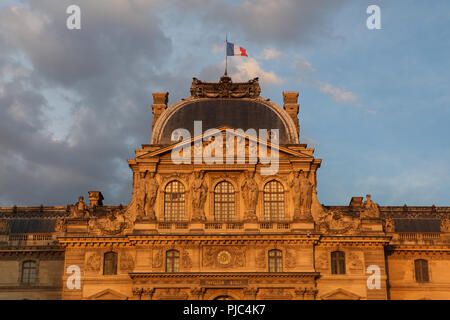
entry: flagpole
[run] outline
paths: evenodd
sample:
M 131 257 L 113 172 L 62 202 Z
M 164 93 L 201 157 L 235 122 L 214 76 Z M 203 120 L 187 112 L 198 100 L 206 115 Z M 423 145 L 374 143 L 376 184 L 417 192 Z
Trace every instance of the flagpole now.
M 226 35 L 226 40 L 225 51 L 226 59 L 225 72 L 224 74 L 226 77 L 227 73 L 227 49 L 228 45 L 227 42 L 228 44 L 227 39 L 227 33 Z

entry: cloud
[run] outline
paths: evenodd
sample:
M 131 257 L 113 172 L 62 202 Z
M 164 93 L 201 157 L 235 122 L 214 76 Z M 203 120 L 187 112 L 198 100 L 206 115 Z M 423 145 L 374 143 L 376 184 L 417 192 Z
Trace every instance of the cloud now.
M 342 101 L 347 102 L 355 103 L 357 98 L 355 94 L 351 92 L 347 91 L 344 91 L 330 84 L 326 83 L 321 83 L 320 86 L 320 91 L 325 94 L 331 96 L 333 100 L 340 102 Z
M 237 72 L 233 74 L 233 79 L 236 81 L 247 81 L 255 77 L 259 77 L 262 82 L 267 85 L 277 85 L 282 83 L 285 80 L 271 71 L 265 71 L 260 65 L 256 59 L 250 58 L 246 58 L 244 59 L 240 59 L 236 66 Z
M 278 59 L 282 57 L 283 56 L 281 52 L 275 49 L 267 48 L 265 48 L 262 55 L 259 58 L 266 60 Z

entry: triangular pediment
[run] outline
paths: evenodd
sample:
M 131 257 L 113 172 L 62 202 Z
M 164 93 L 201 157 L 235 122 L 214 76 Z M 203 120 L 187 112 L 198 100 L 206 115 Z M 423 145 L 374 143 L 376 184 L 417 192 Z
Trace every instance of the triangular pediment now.
M 86 299 L 91 300 L 126 300 L 128 297 L 118 292 L 111 289 L 106 289 L 91 296 Z
M 340 288 L 321 296 L 321 299 L 326 300 L 360 300 L 361 298 L 360 296 L 353 293 L 349 291 Z
M 204 141 L 204 138 L 208 138 L 214 136 L 220 131 L 225 140 L 225 135 L 235 136 L 235 137 L 244 139 L 244 141 L 256 143 L 257 145 L 261 145 L 266 146 L 268 150 L 275 149 L 281 154 L 285 154 L 291 156 L 299 158 L 308 158 L 312 159 L 314 157 L 312 155 L 299 151 L 290 149 L 290 148 L 276 144 L 270 142 L 251 135 L 247 135 L 244 133 L 235 130 L 226 126 L 224 126 L 215 130 L 211 130 L 208 134 L 203 133 L 203 134 L 191 138 L 184 141 L 160 148 L 160 149 L 139 155 L 137 158 L 142 159 L 157 157 L 160 157 L 168 153 L 172 152 L 173 149 L 177 148 L 181 148 L 189 146 L 193 146 L 201 140 L 203 146 L 210 142 Z M 225 147 L 227 141 L 223 140 L 223 146 Z

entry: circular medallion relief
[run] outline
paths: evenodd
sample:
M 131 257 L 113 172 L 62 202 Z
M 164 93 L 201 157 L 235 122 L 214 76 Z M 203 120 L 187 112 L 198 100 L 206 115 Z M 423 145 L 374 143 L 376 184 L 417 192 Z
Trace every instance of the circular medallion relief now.
M 231 261 L 231 255 L 228 251 L 222 250 L 224 251 L 220 251 L 217 256 L 218 263 L 222 265 L 228 265 Z

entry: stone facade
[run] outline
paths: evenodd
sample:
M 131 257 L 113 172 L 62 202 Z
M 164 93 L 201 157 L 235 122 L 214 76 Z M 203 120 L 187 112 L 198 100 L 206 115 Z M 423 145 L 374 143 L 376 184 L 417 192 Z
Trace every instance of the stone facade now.
M 450 245 L 450 207 L 387 207 L 378 205 L 370 196 L 352 198 L 348 206 L 324 206 L 319 202 L 317 192 L 317 174 L 322 160 L 314 157 L 314 150 L 298 141 L 299 129 L 297 92 L 283 92 L 284 108 L 261 97 L 258 79 L 243 83 L 234 83 L 226 75 L 217 83 L 202 82 L 195 78 L 191 87 L 191 97 L 167 106 L 168 93 L 154 93 L 152 142 L 136 150 L 136 158 L 127 161 L 133 174 L 132 198 L 128 206 L 103 206 L 103 197 L 100 191 L 89 191 L 89 204 L 81 196 L 75 204 L 64 207 L 0 207 L 0 270 L 0 299 L 255 299 L 303 300 L 309 299 L 450 299 Z M 191 128 L 189 123 L 184 125 L 186 110 L 208 110 L 194 115 L 204 122 L 203 133 L 217 123 L 225 124 L 216 130 L 214 139 L 191 134 L 191 139 L 181 143 L 185 150 L 190 150 L 189 161 L 174 163 L 172 156 L 178 145 L 167 143 L 167 127 Z M 233 162 L 207 162 L 208 158 L 195 159 L 196 147 L 205 150 L 220 137 L 244 142 L 241 148 L 233 144 Z M 247 134 L 249 128 L 264 129 L 264 121 L 279 130 L 280 144 L 276 143 L 272 134 L 267 141 Z M 278 167 L 275 173 L 267 175 L 261 172 L 270 165 L 252 158 L 264 148 L 268 155 L 278 154 Z M 80 267 L 80 288 L 67 286 L 74 274 L 66 271 L 74 266 Z M 379 287 L 371 288 L 367 283 L 374 266 L 379 274 Z M 231 129 L 237 129 L 242 122 L 249 126 L 227 136 Z M 239 116 L 221 112 L 227 108 L 238 110 Z

